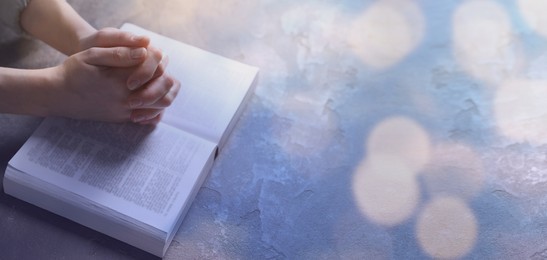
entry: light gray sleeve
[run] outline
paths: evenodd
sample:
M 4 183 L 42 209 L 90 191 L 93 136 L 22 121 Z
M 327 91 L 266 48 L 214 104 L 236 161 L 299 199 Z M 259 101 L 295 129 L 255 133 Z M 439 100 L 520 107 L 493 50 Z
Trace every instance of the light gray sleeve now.
M 9 28 L 14 32 L 20 35 L 24 34 L 24 32 L 20 25 L 20 14 L 30 1 L 31 0 L 0 0 L 0 25 L 2 29 Z

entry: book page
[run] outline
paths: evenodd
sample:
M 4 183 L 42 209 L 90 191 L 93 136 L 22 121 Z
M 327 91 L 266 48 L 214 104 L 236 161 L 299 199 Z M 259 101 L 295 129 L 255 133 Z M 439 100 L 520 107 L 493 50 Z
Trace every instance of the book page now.
M 169 64 L 166 69 L 168 73 L 179 80 L 182 86 L 179 94 L 172 105 L 168 108 L 163 118 L 164 122 L 209 140 L 218 144 L 227 130 L 232 119 L 243 102 L 258 72 L 258 68 L 225 58 L 157 34 L 131 24 L 124 24 L 121 29 L 140 35 L 150 36 L 152 45 L 156 46 L 169 56 Z
M 47 118 L 18 152 L 10 162 L 10 166 L 82 197 L 131 217 L 160 230 L 170 231 L 183 205 L 187 204 L 194 185 L 216 146 L 212 143 L 181 131 L 168 125 L 162 124 L 154 127 L 131 124 L 112 124 L 56 118 Z

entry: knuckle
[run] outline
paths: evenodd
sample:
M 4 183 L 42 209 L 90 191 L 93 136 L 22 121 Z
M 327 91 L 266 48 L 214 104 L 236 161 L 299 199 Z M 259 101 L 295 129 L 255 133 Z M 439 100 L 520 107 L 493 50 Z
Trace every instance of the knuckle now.
M 116 61 L 122 61 L 124 56 L 124 52 L 123 48 L 119 47 L 115 47 L 114 49 L 113 47 L 112 53 L 113 59 Z
M 99 30 L 96 34 L 97 39 L 101 42 L 105 41 L 109 36 L 111 31 L 106 28 Z
M 125 42 L 130 40 L 132 36 L 131 35 L 130 33 L 121 31 L 118 31 L 116 35 L 118 42 Z
M 98 36 L 96 37 L 103 38 L 107 35 L 108 35 L 108 31 L 106 29 L 102 29 L 98 31 L 97 31 L 96 35 Z
M 95 47 L 93 47 L 88 49 L 84 52 L 82 53 L 86 56 L 85 58 L 93 60 L 97 58 L 98 58 L 99 54 L 99 48 Z

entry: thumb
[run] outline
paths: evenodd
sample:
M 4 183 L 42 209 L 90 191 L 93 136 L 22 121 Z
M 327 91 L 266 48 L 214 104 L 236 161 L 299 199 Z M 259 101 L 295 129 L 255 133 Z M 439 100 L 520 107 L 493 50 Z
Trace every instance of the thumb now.
M 120 67 L 130 67 L 138 65 L 142 63 L 146 59 L 147 53 L 147 49 L 142 47 L 140 48 L 119 47 L 105 48 L 100 48 L 94 47 L 81 52 L 81 55 L 85 55 L 83 59 L 87 64 L 99 66 Z

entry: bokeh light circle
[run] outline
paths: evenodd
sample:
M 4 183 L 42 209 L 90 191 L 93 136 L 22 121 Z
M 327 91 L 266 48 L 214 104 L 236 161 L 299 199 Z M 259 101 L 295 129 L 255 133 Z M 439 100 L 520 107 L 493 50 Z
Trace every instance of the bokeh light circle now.
M 523 55 L 518 38 L 513 32 L 508 14 L 498 2 L 491 0 L 475 0 L 465 2 L 457 8 L 453 16 L 453 26 L 454 56 L 465 69 L 473 76 L 488 83 L 496 84 L 506 78 L 513 77 L 521 72 L 523 64 Z
M 497 90 L 494 102 L 494 106 L 496 125 L 501 133 L 505 136 L 515 141 L 542 144 L 547 140 L 547 107 L 545 104 L 545 97 L 547 97 L 547 81 L 517 80 L 509 80 L 501 84 Z
M 414 1 L 410 0 L 381 0 L 375 2 L 365 10 L 363 14 L 356 18 L 351 25 L 348 40 L 350 45 L 356 54 L 367 65 L 377 69 L 385 69 L 398 63 L 417 47 L 423 38 L 425 23 L 422 11 Z
M 406 164 L 410 171 L 416 173 L 430 160 L 431 145 L 429 136 L 425 129 L 413 120 L 409 118 L 401 116 L 396 116 L 385 119 L 374 127 L 367 140 L 366 147 L 368 156 L 373 156 L 377 154 L 384 155 L 389 155 Z
M 355 172 L 353 180 L 353 193 L 359 208 L 363 214 L 375 223 L 387 226 L 393 226 L 406 220 L 414 211 L 420 196 L 419 188 L 413 172 L 404 162 L 398 160 L 397 158 L 386 155 L 375 155 L 360 165 Z
M 464 201 L 458 198 L 445 196 L 435 198 L 426 205 L 419 215 L 416 228 L 417 237 L 421 247 L 427 254 L 434 258 L 441 258 L 448 259 L 461 257 L 467 254 L 473 247 L 477 238 L 477 221 L 474 214 Z

